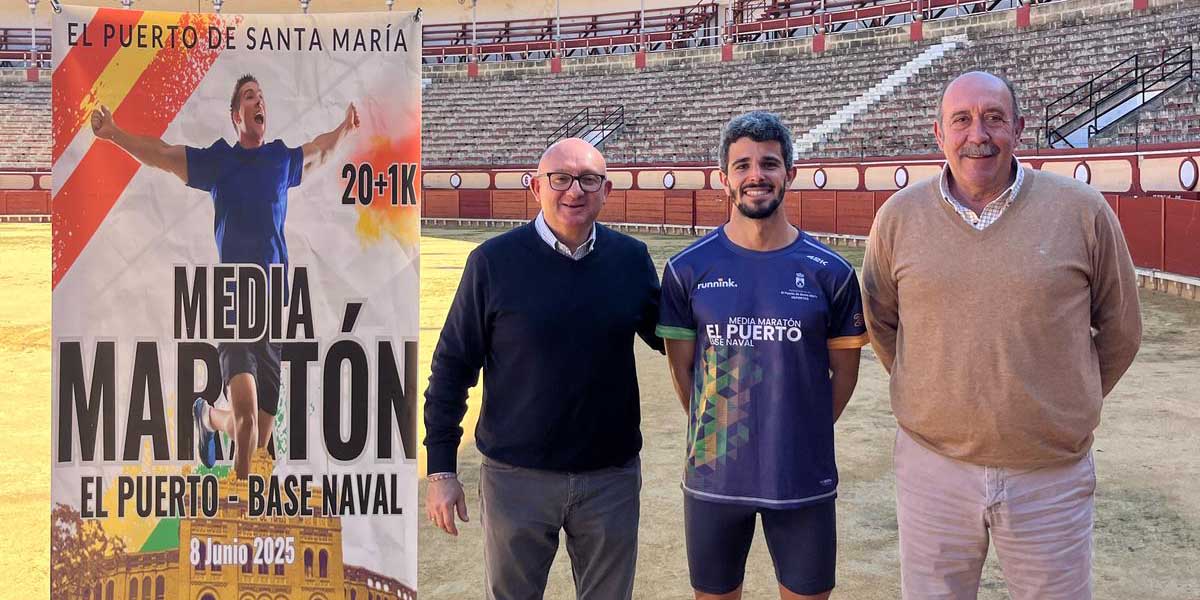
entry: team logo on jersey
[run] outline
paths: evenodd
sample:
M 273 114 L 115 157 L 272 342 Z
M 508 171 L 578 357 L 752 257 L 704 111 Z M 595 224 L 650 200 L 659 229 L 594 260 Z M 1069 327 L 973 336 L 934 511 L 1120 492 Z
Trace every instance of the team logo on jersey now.
M 807 284 L 806 275 L 802 272 L 796 272 L 795 275 L 793 287 L 784 286 L 779 292 L 779 294 L 792 300 L 807 301 L 813 300 L 818 298 L 820 294 L 805 289 Z
M 696 285 L 696 289 L 727 288 L 737 288 L 738 286 L 736 282 L 733 278 L 727 278 L 720 277 L 714 281 L 703 282 Z

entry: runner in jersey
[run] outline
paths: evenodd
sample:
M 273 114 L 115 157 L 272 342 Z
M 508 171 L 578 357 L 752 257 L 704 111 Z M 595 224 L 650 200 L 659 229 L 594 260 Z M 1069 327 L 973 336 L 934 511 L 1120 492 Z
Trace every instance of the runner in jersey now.
M 856 384 L 860 349 L 867 343 L 858 282 L 853 267 L 836 253 L 790 224 L 780 207 L 794 174 L 790 134 L 776 116 L 754 111 L 733 119 L 722 134 L 720 179 L 733 204 L 729 221 L 672 258 L 665 267 L 658 334 L 666 340 L 673 381 L 689 420 L 686 465 L 683 478 L 687 547 L 692 585 L 698 598 L 739 598 L 746 558 L 759 514 L 775 566 L 782 598 L 826 598 L 833 587 L 836 546 L 834 503 L 838 480 L 834 457 L 833 424 L 846 405 Z
M 299 147 L 289 147 L 281 140 L 266 142 L 267 105 L 257 78 L 247 74 L 237 80 L 230 103 L 230 117 L 239 140 L 232 146 L 221 138 L 205 148 L 168 144 L 158 138 L 130 133 L 117 126 L 108 107 L 101 106 L 91 115 L 91 125 L 97 138 L 109 140 L 145 165 L 165 170 L 179 177 L 187 186 L 208 192 L 214 203 L 214 232 L 220 263 L 259 265 L 267 274 L 274 263 L 288 267 L 288 255 L 284 229 L 289 189 L 299 185 L 308 172 L 326 163 L 343 139 L 360 126 L 355 106 L 348 105 L 343 123 Z M 229 409 L 212 407 L 203 399 L 196 399 L 193 410 L 199 433 L 200 460 L 211 468 L 216 458 L 216 432 L 224 432 L 235 441 L 234 469 L 239 478 L 247 478 L 252 451 L 268 447 L 278 406 L 280 386 L 280 346 L 266 338 L 218 343 L 218 352 Z

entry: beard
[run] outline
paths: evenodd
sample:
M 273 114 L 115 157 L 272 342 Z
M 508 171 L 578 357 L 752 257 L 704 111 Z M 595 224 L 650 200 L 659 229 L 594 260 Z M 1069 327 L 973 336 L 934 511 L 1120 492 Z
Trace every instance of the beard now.
M 772 198 L 762 205 L 755 206 L 743 201 L 744 194 L 744 190 L 740 190 L 734 199 L 734 203 L 740 213 L 744 216 L 751 219 L 765 219 L 771 217 L 776 211 L 782 203 L 784 199 L 784 192 L 781 190 Z

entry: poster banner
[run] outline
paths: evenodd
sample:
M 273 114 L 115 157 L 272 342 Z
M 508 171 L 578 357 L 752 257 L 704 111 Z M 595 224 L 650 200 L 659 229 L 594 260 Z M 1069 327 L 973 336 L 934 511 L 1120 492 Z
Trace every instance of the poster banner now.
M 402 599 L 416 598 L 416 400 L 420 178 L 421 27 L 412 13 L 252 15 L 176 13 L 65 6 L 53 29 L 53 301 L 51 598 L 73 600 L 265 600 Z

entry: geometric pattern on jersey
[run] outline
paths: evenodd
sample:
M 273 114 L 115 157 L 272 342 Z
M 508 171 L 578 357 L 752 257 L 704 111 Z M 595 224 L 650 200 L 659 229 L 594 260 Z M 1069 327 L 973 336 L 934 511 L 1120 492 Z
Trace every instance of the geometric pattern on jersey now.
M 692 391 L 683 488 L 686 494 L 705 500 L 780 509 L 826 501 L 836 496 L 838 479 L 834 451 L 832 384 L 829 374 L 831 350 L 862 347 L 866 340 L 858 282 L 852 265 L 804 232 L 785 248 L 760 253 L 735 245 L 720 228 L 673 257 L 664 271 L 658 332 L 665 338 L 693 341 L 695 349 L 692 371 L 696 382 Z
M 688 469 L 695 475 L 710 475 L 725 465 L 728 459 L 737 459 L 739 448 L 749 444 L 751 433 L 748 421 L 752 399 L 751 389 L 763 380 L 763 369 L 755 360 L 753 347 L 710 346 L 705 350 L 703 379 L 699 382 L 694 397 L 700 406 L 692 406 L 694 418 L 689 433 Z

